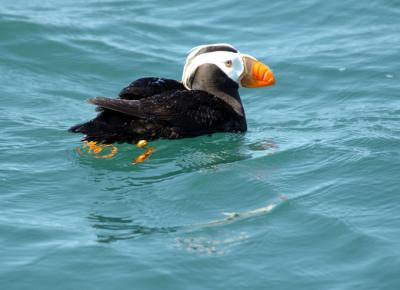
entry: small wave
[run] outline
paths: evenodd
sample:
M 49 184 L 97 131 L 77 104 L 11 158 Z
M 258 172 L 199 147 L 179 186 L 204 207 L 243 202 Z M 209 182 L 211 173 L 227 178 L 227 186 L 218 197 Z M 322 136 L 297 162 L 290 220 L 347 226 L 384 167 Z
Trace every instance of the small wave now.
M 270 213 L 288 199 L 284 198 L 276 203 L 271 203 L 262 207 L 247 211 L 240 212 L 222 213 L 226 217 L 202 223 L 196 223 L 188 225 L 164 226 L 148 226 L 137 224 L 133 219 L 126 217 L 112 217 L 96 214 L 89 215 L 88 219 L 92 226 L 96 231 L 97 241 L 103 243 L 108 243 L 120 240 L 133 239 L 148 235 L 177 233 L 182 235 L 193 234 L 193 232 L 203 232 L 208 228 L 222 227 L 233 223 L 259 216 L 266 215 Z M 177 241 L 181 241 L 185 244 L 186 238 L 177 237 Z M 213 245 L 217 245 L 214 241 Z

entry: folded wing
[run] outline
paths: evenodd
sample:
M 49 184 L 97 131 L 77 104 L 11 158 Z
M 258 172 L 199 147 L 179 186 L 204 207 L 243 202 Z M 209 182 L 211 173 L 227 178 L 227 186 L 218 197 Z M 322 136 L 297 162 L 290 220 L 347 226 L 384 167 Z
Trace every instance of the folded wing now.
M 137 100 L 113 99 L 103 97 L 99 97 L 89 100 L 89 102 L 98 106 L 138 118 L 155 122 L 162 121 L 171 126 L 201 130 L 207 130 L 216 131 L 220 130 L 226 120 L 229 120 L 230 115 L 236 113 L 225 102 L 214 96 L 205 92 L 199 91 L 189 91 L 178 91 L 171 94 L 163 94 Z

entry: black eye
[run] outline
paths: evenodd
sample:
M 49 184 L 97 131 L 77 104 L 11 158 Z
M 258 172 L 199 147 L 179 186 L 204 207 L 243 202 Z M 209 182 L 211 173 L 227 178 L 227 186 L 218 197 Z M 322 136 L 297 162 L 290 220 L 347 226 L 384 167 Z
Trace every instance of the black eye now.
M 232 60 L 228 60 L 224 62 L 226 67 L 232 67 Z

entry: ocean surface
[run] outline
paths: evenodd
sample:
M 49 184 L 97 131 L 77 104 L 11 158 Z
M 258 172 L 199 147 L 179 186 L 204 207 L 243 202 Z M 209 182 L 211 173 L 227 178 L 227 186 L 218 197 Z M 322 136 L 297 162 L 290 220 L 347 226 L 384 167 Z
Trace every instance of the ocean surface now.
M 361 289 L 400 290 L 400 2 L 396 0 L 346 1 L 227 1 L 97 1 L 1 0 L 0 14 L 0 290 L 25 289 L 281 289 Z M 98 95 L 115 97 L 131 81 L 144 76 L 156 76 L 180 79 L 187 52 L 197 44 L 229 42 L 242 52 L 255 56 L 271 67 L 277 79 L 276 86 L 260 89 L 241 89 L 249 127 L 247 134 L 217 134 L 190 139 L 151 142 L 157 151 L 143 164 L 133 166 L 130 162 L 142 152 L 135 145 L 118 145 L 119 153 L 112 159 L 98 159 L 77 153 L 81 136 L 66 131 L 70 126 L 93 118 L 97 112 L 85 100 Z

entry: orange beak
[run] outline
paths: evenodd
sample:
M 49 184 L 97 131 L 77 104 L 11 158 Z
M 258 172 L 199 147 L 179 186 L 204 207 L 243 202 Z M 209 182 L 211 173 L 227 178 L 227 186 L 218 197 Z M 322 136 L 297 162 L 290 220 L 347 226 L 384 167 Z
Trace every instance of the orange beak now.
M 241 86 L 249 88 L 254 88 L 268 86 L 275 84 L 275 78 L 270 68 L 261 62 L 254 58 L 248 55 L 243 55 L 244 72 L 241 77 Z

